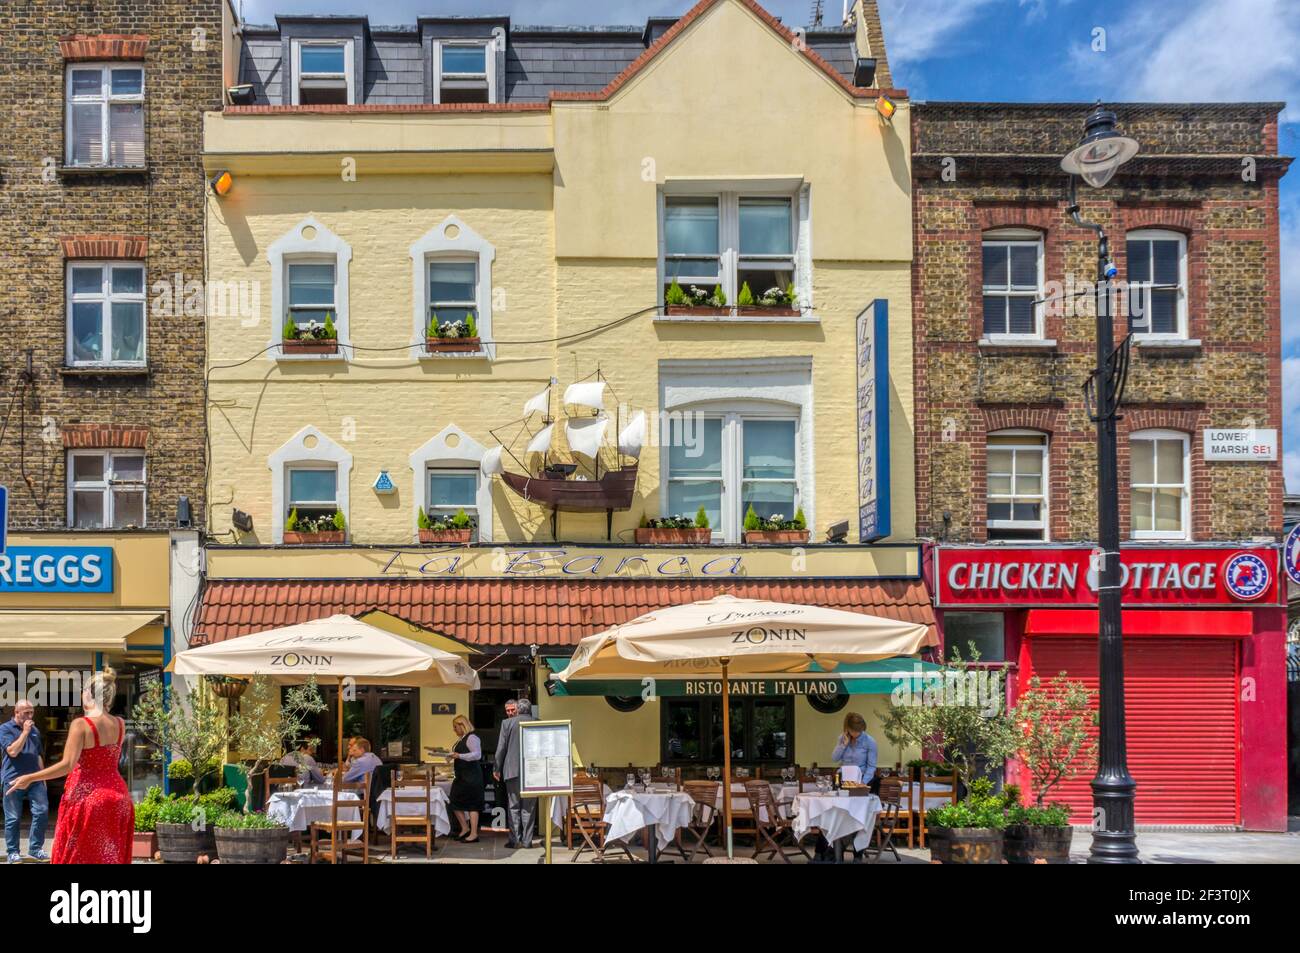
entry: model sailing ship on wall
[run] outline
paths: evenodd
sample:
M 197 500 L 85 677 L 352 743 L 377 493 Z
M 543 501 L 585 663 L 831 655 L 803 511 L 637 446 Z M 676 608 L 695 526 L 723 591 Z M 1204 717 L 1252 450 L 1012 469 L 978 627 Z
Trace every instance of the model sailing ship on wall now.
M 618 441 L 611 447 L 607 443 L 611 420 L 606 408 L 612 390 L 598 371 L 590 377 L 567 386 L 561 399 L 562 421 L 551 415 L 552 392 L 559 383 L 553 378 L 548 386 L 525 403 L 518 431 L 508 443 L 496 432 L 516 425 L 512 423 L 491 432 L 501 445 L 485 452 L 481 469 L 485 476 L 498 475 L 504 484 L 524 499 L 552 509 L 552 533 L 557 536 L 559 511 L 607 513 L 607 536 L 612 536 L 612 513 L 630 509 L 634 497 L 640 454 L 646 440 L 647 426 L 645 412 L 636 412 L 624 426 L 616 403 L 613 422 Z M 562 422 L 569 459 L 565 460 L 553 447 L 555 429 Z M 512 448 L 526 436 L 528 441 L 520 458 Z M 521 472 L 506 469 L 504 456 L 508 455 Z

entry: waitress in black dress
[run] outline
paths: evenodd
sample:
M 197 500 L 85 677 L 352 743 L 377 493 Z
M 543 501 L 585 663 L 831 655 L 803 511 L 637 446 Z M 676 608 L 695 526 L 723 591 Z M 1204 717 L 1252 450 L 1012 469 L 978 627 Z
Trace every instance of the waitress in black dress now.
M 457 715 L 451 724 L 458 738 L 450 756 L 453 765 L 454 775 L 448 803 L 459 821 L 460 831 L 456 838 L 464 843 L 478 843 L 478 826 L 481 812 L 485 804 L 484 778 L 481 765 L 482 755 L 481 742 L 468 718 L 464 715 Z

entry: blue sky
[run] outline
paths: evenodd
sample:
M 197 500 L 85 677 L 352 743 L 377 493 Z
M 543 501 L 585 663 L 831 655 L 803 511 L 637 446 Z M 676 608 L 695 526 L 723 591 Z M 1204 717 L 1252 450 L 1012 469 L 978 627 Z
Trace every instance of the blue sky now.
M 1280 151 L 1287 156 L 1300 154 L 1300 0 L 884 0 L 880 0 L 887 49 L 896 81 L 916 99 L 947 100 L 1134 101 L 1284 101 L 1290 104 L 1280 131 Z M 350 0 L 242 0 L 243 16 L 247 22 L 270 23 L 276 13 L 368 13 L 373 23 L 413 23 L 419 14 L 505 13 L 520 24 L 643 23 L 647 16 L 682 14 L 693 0 L 494 0 L 390 0 L 378 5 Z M 1281 203 L 1285 465 L 1289 491 L 1300 493 L 1300 170 L 1298 166 L 1283 179 Z M 771 0 L 764 5 L 791 27 L 807 23 L 813 0 Z M 837 22 L 842 11 L 842 0 L 825 0 L 826 23 Z M 1096 36 L 1104 36 L 1105 50 L 1093 51 Z

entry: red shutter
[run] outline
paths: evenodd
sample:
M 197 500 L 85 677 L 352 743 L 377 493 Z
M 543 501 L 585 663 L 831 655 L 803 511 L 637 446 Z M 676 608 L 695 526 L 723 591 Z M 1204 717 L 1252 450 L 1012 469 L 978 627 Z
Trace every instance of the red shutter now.
M 1136 823 L 1152 825 L 1234 825 L 1239 823 L 1238 782 L 1237 641 L 1222 639 L 1175 639 L 1143 638 L 1125 642 L 1125 690 L 1128 766 L 1137 783 L 1135 809 Z M 1096 690 L 1098 665 L 1096 639 L 1042 638 L 1030 639 L 1031 673 L 1047 681 L 1062 670 Z M 1054 788 L 1047 798 L 1071 804 L 1074 823 L 1089 823 L 1092 810 L 1091 771 L 1086 771 Z

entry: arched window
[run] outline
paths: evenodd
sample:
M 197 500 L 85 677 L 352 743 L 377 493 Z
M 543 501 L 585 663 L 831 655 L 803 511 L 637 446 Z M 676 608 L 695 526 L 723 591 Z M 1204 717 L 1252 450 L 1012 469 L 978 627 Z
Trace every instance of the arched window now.
M 312 360 L 345 358 L 349 335 L 348 268 L 352 255 L 350 245 L 310 215 L 268 246 L 268 258 L 272 271 L 272 319 L 270 356 L 280 360 L 293 359 Z M 298 352 L 288 353 L 283 342 L 290 334 L 298 338 L 319 337 L 328 319 L 334 326 L 338 350 L 329 353 Z
M 1041 432 L 1029 430 L 1004 430 L 988 434 L 986 439 L 987 531 L 989 540 L 1044 540 L 1048 538 L 1048 436 Z
M 1042 233 L 1027 229 L 1002 228 L 984 232 L 982 246 L 983 331 L 986 339 L 1043 338 L 1043 302 L 1044 262 Z
M 494 247 L 455 215 L 446 218 L 411 245 L 409 251 L 413 269 L 413 332 L 420 356 L 431 356 L 423 346 L 430 328 L 459 324 L 467 329 L 472 318 L 474 334 L 482 341 L 478 351 L 437 353 L 438 357 L 493 357 L 492 328 L 493 316 L 492 267 L 495 256 Z
M 300 520 L 330 520 L 336 511 L 342 514 L 346 522 L 349 518 L 349 480 L 353 457 L 348 451 L 313 426 L 306 426 L 268 457 L 268 467 L 272 472 L 272 543 L 284 543 L 285 521 L 294 510 Z
M 1131 333 L 1153 338 L 1184 339 L 1188 336 L 1187 311 L 1187 244 L 1185 235 L 1173 231 L 1157 229 L 1139 229 L 1128 232 L 1126 246 L 1127 264 L 1129 327 Z
M 453 516 L 462 508 L 473 520 L 476 528 L 475 539 L 480 542 L 492 541 L 493 517 L 491 481 L 481 473 L 480 466 L 486 448 L 454 424 L 449 424 L 408 457 L 414 475 L 413 494 L 415 505 L 413 516 L 417 539 L 419 512 L 424 509 L 431 517 Z
M 1136 539 L 1190 539 L 1190 440 L 1186 433 L 1169 430 L 1145 430 L 1130 434 L 1131 536 Z

